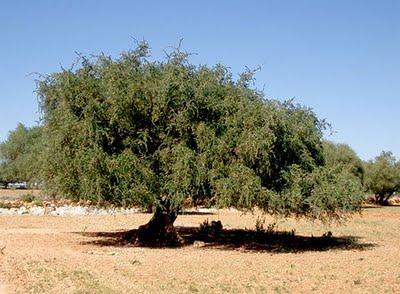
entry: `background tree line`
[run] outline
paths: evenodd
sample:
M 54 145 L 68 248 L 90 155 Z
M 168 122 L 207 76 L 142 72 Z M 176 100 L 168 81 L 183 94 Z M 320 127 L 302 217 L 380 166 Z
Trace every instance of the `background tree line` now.
M 15 129 L 9 132 L 7 139 L 3 142 L 0 143 L 0 183 L 5 187 L 7 187 L 9 183 L 26 182 L 31 185 L 42 182 L 40 174 L 43 163 L 41 161 L 43 157 L 42 140 L 42 126 L 37 126 L 29 128 L 20 123 L 19 123 Z
M 396 193 L 400 193 L 400 163 L 391 152 L 384 151 L 372 160 L 364 161 L 359 158 L 355 151 L 345 144 L 336 143 L 326 140 L 323 142 L 324 160 L 326 165 L 337 169 L 344 169 L 354 176 L 354 179 L 360 182 L 366 194 L 373 194 L 377 203 L 383 205 L 388 204 L 388 200 Z M 0 182 L 5 188 L 9 183 L 26 182 L 30 185 L 36 184 L 43 186 L 43 179 L 40 177 L 43 172 L 43 156 L 44 148 L 42 134 L 43 126 L 37 126 L 29 128 L 20 123 L 15 129 L 10 132 L 6 140 L 0 143 Z

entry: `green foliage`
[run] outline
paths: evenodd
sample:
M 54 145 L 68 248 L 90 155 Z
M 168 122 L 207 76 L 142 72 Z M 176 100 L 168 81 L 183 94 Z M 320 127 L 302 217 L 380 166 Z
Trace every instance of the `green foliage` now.
M 175 49 L 164 61 L 150 61 L 148 44 L 143 42 L 134 50 L 124 52 L 117 60 L 103 55 L 90 59 L 81 57 L 78 69 L 63 69 L 38 81 L 38 93 L 43 114 L 45 153 L 43 176 L 48 190 L 61 196 L 125 205 L 132 204 L 161 207 L 179 211 L 184 200 L 190 198 L 194 203 L 207 201 L 219 206 L 234 206 L 245 210 L 257 206 L 271 213 L 304 216 L 315 218 L 340 217 L 342 213 L 357 210 L 358 195 L 353 184 L 346 179 L 344 170 L 330 175 L 331 169 L 325 169 L 322 139 L 323 124 L 310 109 L 292 103 L 266 100 L 261 92 L 250 88 L 252 72 L 244 72 L 236 82 L 225 66 L 195 66 L 189 63 L 187 53 Z
M 28 193 L 23 195 L 22 194 L 21 200 L 24 202 L 30 202 L 28 203 L 35 201 L 35 197 L 32 193 Z
M 362 185 L 349 171 L 343 170 L 341 166 L 331 167 L 317 167 L 311 172 L 305 172 L 295 166 L 290 172 L 289 176 L 291 183 L 286 191 L 280 197 L 285 199 L 272 199 L 271 202 L 275 202 L 274 209 L 279 209 L 281 214 L 289 214 L 300 215 L 307 214 L 310 218 L 328 221 L 331 219 L 341 219 L 346 212 L 349 213 L 356 211 L 360 211 L 360 204 L 363 200 Z
M 19 123 L 15 130 L 11 131 L 6 141 L 0 144 L 0 182 L 6 183 L 15 182 L 25 182 L 23 181 L 31 182 L 39 180 L 41 145 L 41 127 L 36 127 L 28 128 Z
M 43 207 L 44 207 L 44 201 L 41 199 L 34 199 L 32 202 L 34 206 Z
M 391 152 L 383 152 L 373 160 L 369 161 L 366 165 L 366 183 L 368 190 L 375 194 L 375 198 L 377 203 L 382 204 L 387 204 L 390 197 L 396 192 L 400 191 L 400 161 L 397 161 Z
M 363 161 L 361 160 L 353 149 L 346 144 L 338 144 L 328 141 L 324 141 L 323 144 L 324 154 L 326 165 L 330 167 L 337 167 L 341 168 L 346 171 L 358 178 L 363 185 L 364 182 L 364 177 L 365 173 Z

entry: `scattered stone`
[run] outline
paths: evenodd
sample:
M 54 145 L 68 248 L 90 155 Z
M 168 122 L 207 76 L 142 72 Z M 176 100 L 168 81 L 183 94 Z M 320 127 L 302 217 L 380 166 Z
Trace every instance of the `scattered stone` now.
M 134 265 L 141 265 L 142 263 L 138 260 L 134 259 L 136 260 L 131 261 L 131 264 Z
M 43 200 L 43 206 L 39 206 L 32 203 L 24 203 L 17 200 L 15 201 L 3 201 L 3 205 L 0 209 L 0 215 L 13 215 L 52 216 L 57 216 L 61 217 L 70 216 L 99 215 L 126 215 L 147 212 L 142 209 L 137 207 L 131 207 L 127 208 L 119 207 L 97 207 L 92 203 L 84 201 L 77 202 L 73 202 L 70 200 Z M 195 210 L 191 209 L 187 209 L 188 212 L 193 211 L 204 213 L 216 212 L 216 209 L 204 208 L 196 208 Z M 216 231 L 222 230 L 222 225 L 219 221 L 211 223 L 212 228 Z
M 11 209 L 4 208 L 0 208 L 0 215 L 9 215 L 13 214 L 11 210 Z
M 45 208 L 41 207 L 31 207 L 29 210 L 29 214 L 32 215 L 37 216 L 44 215 L 45 213 Z
M 43 215 L 58 216 L 66 216 L 89 215 L 105 215 L 114 214 L 117 212 L 112 209 L 107 209 L 91 207 L 87 207 L 68 205 L 56 207 L 55 205 L 48 205 L 44 207 L 38 206 L 32 206 L 28 207 L 24 205 L 17 208 L 0 208 L 0 215 L 32 215 L 39 216 Z M 121 209 L 118 213 L 127 214 L 136 212 L 136 210 L 125 209 Z
M 44 215 L 50 215 L 51 213 L 52 212 L 56 210 L 56 207 L 53 205 L 49 205 L 45 207 L 44 210 Z
M 195 242 L 194 240 L 193 246 L 196 247 L 204 247 L 206 245 L 205 242 L 196 240 Z
M 118 252 L 114 252 L 110 251 L 112 252 L 98 251 L 88 251 L 87 254 L 94 255 L 109 255 L 111 256 L 118 255 Z
M 23 206 L 19 208 L 18 211 L 18 215 L 20 215 L 29 214 L 29 210 L 24 206 Z

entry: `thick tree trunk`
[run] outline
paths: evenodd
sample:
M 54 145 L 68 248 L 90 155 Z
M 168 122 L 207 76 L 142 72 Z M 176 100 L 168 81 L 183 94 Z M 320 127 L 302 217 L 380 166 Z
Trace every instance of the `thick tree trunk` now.
M 388 202 L 389 198 L 393 195 L 391 194 L 379 194 L 375 195 L 375 198 L 376 204 L 384 206 L 387 205 L 389 205 L 389 200 Z
M 147 224 L 143 225 L 138 228 L 137 236 L 137 240 L 140 244 L 158 246 L 178 246 L 182 244 L 182 240 L 178 233 L 174 227 L 173 224 L 177 217 L 177 212 L 172 212 L 171 210 L 163 208 L 157 208 L 153 216 Z

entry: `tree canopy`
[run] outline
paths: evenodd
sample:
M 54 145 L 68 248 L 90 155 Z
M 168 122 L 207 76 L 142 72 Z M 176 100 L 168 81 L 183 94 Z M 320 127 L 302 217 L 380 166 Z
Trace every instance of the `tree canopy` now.
M 369 161 L 367 164 L 366 184 L 367 188 L 370 192 L 374 193 L 376 202 L 383 205 L 387 204 L 390 197 L 396 192 L 400 192 L 400 161 L 397 161 L 395 157 L 391 152 L 383 152 L 373 160 Z
M 10 132 L 6 141 L 0 143 L 0 182 L 7 184 L 13 182 L 30 182 L 37 181 L 40 170 L 41 138 L 41 127 L 37 127 L 27 128 L 21 123 L 17 125 L 16 129 Z
M 293 103 L 265 99 L 263 93 L 251 87 L 253 79 L 252 72 L 246 71 L 235 80 L 229 68 L 219 64 L 214 66 L 194 65 L 189 62 L 189 54 L 177 49 L 168 54 L 164 60 L 155 61 L 150 58 L 148 43 L 142 42 L 134 49 L 123 53 L 116 59 L 103 55 L 91 58 L 81 57 L 78 66 L 45 76 L 38 81 L 38 93 L 43 116 L 45 150 L 44 179 L 47 189 L 58 195 L 75 198 L 126 205 L 132 204 L 155 208 L 156 216 L 163 214 L 173 223 L 185 200 L 189 199 L 195 203 L 207 203 L 221 207 L 231 206 L 246 210 L 258 207 L 271 214 L 303 216 L 325 220 L 340 217 L 347 213 L 358 211 L 361 198 L 360 185 L 347 175 L 347 171 L 337 170 L 325 166 L 322 139 L 324 124 L 310 109 Z M 156 219 L 152 223 L 160 223 L 160 218 Z
M 365 183 L 364 182 L 365 170 L 363 162 L 352 148 L 346 144 L 339 144 L 324 140 L 323 144 L 324 154 L 326 165 L 331 167 L 335 167 L 341 168 L 347 171 L 354 176 L 360 180 L 361 184 Z

